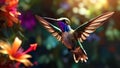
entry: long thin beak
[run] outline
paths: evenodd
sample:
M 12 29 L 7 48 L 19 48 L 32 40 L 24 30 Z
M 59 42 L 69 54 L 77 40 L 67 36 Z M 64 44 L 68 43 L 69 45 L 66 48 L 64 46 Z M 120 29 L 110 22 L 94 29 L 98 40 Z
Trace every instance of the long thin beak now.
M 49 20 L 58 21 L 57 19 L 46 17 L 42 17 Z

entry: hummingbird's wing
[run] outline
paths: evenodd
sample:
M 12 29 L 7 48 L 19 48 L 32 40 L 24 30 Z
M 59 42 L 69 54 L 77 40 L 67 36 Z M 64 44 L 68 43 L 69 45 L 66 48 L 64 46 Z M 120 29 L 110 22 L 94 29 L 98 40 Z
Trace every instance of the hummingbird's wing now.
M 36 16 L 37 20 L 40 22 L 41 22 L 42 25 L 55 37 L 57 37 L 55 38 L 59 41 L 61 41 L 61 37 L 62 39 L 61 35 L 62 33 L 61 29 L 60 29 L 57 27 L 53 25 L 41 17 L 37 15 Z
M 90 34 L 91 33 L 93 32 L 99 27 L 106 22 L 104 21 L 111 17 L 114 13 L 115 12 L 108 12 L 106 13 L 105 13 L 87 22 L 83 24 L 77 28 L 75 29 L 74 34 L 80 41 L 81 42 L 83 42 L 85 39 L 86 41 L 86 39 Z

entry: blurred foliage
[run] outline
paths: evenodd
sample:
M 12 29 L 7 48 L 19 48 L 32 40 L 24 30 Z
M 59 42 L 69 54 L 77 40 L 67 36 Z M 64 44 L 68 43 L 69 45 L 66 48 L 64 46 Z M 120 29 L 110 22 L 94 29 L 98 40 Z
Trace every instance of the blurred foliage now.
M 34 64 L 33 68 L 79 68 L 120 68 L 120 25 L 119 21 L 120 17 L 120 0 L 19 0 L 19 5 L 18 10 L 23 14 L 24 18 L 22 20 L 21 18 L 19 19 L 24 21 L 21 24 L 17 25 L 17 24 L 13 26 L 13 28 L 0 27 L 1 28 L 0 31 L 0 38 L 6 39 L 4 38 L 9 38 L 10 41 L 12 41 L 16 35 L 20 37 L 20 38 L 24 40 L 23 44 L 23 48 L 25 49 L 27 48 L 26 44 L 37 42 L 39 46 L 38 46 L 37 50 L 31 53 L 29 53 L 33 56 L 32 59 L 30 59 Z M 72 56 L 65 47 L 52 36 L 37 20 L 32 20 L 34 17 L 34 15 L 39 15 L 43 17 L 50 17 L 54 18 L 65 17 L 69 18 L 71 21 L 70 25 L 75 29 L 76 27 L 93 18 L 107 11 L 115 11 L 115 13 L 103 26 L 96 30 L 96 32 L 92 33 L 85 42 L 82 43 L 88 55 L 88 62 L 86 63 L 79 62 L 78 64 L 75 63 Z M 4 58 L 4 57 L 0 55 L 0 57 Z M 25 66 L 21 65 L 21 68 L 23 67 Z

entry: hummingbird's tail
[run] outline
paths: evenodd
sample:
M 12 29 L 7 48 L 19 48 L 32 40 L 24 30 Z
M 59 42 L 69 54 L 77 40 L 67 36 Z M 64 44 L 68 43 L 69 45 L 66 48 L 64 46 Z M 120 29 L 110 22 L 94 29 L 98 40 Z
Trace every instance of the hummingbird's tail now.
M 84 62 L 82 61 L 87 62 L 87 60 L 88 58 L 86 53 L 85 50 L 81 49 L 83 48 L 77 47 L 73 52 L 72 50 L 74 60 L 77 64 L 78 63 L 80 59 L 82 62 Z

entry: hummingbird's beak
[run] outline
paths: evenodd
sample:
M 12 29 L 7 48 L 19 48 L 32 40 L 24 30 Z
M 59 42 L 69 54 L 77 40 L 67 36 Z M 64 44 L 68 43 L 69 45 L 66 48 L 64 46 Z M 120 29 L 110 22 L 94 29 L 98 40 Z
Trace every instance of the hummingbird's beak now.
M 43 17 L 43 18 L 54 21 L 59 21 L 56 19 L 47 17 Z

